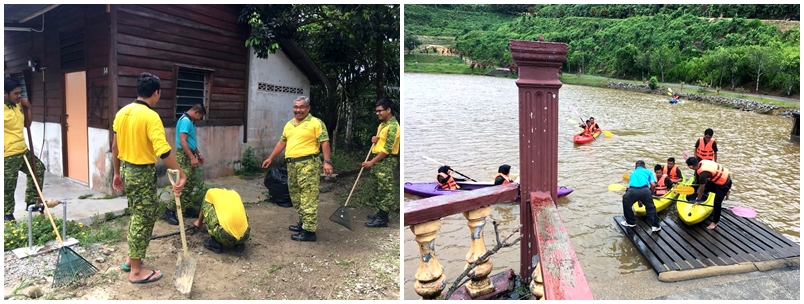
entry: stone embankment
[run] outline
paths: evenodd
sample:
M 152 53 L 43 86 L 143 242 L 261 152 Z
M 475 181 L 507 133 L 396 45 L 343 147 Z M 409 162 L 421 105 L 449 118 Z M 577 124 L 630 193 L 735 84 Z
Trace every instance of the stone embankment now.
M 782 116 L 790 116 L 794 113 L 799 113 L 799 109 L 789 108 L 784 108 L 776 105 L 763 103 L 739 98 L 731 98 L 719 96 L 708 96 L 691 93 L 683 93 L 678 93 L 681 100 L 692 100 L 717 104 L 738 109 L 745 111 L 750 111 L 762 114 L 766 114 Z M 646 85 L 639 85 L 630 83 L 610 82 L 606 87 L 627 90 L 662 95 L 667 95 L 667 89 L 658 89 L 652 90 Z

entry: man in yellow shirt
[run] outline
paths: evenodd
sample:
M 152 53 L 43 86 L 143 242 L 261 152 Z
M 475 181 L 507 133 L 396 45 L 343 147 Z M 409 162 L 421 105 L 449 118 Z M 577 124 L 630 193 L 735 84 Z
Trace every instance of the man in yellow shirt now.
M 112 158 L 114 170 L 113 187 L 116 191 L 122 191 L 125 185 L 128 204 L 131 215 L 127 237 L 128 247 L 128 257 L 121 267 L 125 271 L 129 271 L 129 282 L 138 284 L 154 282 L 163 277 L 160 270 L 147 270 L 142 267 L 141 259 L 145 257 L 155 223 L 159 216 L 159 200 L 157 196 L 157 176 L 155 166 L 157 155 L 171 169 L 180 170 L 179 181 L 173 186 L 174 196 L 180 196 L 186 177 L 172 153 L 166 138 L 163 125 L 159 116 L 152 108 L 161 98 L 161 82 L 159 78 L 149 73 L 142 73 L 137 80 L 137 99 L 117 112 L 113 121 L 114 139 L 112 145 Z
M 324 161 L 323 168 L 324 173 L 330 175 L 333 171 L 332 162 L 330 158 L 330 149 L 328 133 L 325 124 L 319 119 L 309 114 L 310 106 L 308 97 L 299 95 L 294 102 L 293 111 L 295 116 L 285 126 L 282 134 L 271 154 L 262 164 L 262 168 L 268 168 L 274 158 L 286 148 L 285 154 L 288 173 L 288 187 L 293 205 L 300 217 L 298 224 L 289 226 L 289 230 L 299 233 L 290 236 L 292 240 L 301 241 L 316 241 L 317 216 L 319 197 L 319 186 L 321 170 L 321 160 L 318 153 L 323 152 Z
M 27 98 L 21 96 L 22 88 L 20 82 L 12 78 L 5 78 L 4 83 L 4 200 L 4 222 L 15 220 L 13 213 L 15 206 L 14 194 L 17 186 L 18 172 L 23 172 L 27 177 L 27 181 L 25 194 L 26 210 L 35 203 L 34 209 L 41 212 L 41 202 L 29 171 L 23 157 L 27 152 L 29 161 L 33 161 L 32 166 L 36 166 L 37 181 L 39 185 L 43 186 L 44 173 L 45 169 L 43 163 L 29 152 L 23 132 L 23 127 L 30 127 L 30 120 L 26 126 L 21 106 L 25 108 L 28 117 L 32 117 L 30 104 Z
M 234 251 L 239 253 L 245 250 L 244 243 L 248 240 L 250 233 L 250 228 L 248 224 L 248 217 L 241 199 L 240 195 L 235 191 L 222 188 L 211 188 L 206 192 L 204 200 L 202 204 L 202 210 L 194 223 L 196 227 L 200 227 L 206 223 L 208 234 L 212 237 L 205 240 L 203 244 L 205 248 L 219 254 L 223 252 L 224 246 L 229 247 L 233 247 Z
M 375 113 L 381 122 L 378 127 L 377 136 L 372 136 L 372 142 L 375 144 L 371 152 L 376 155 L 370 160 L 362 163 L 362 168 L 371 168 L 372 177 L 376 188 L 375 205 L 378 210 L 377 214 L 369 217 L 372 221 L 365 224 L 366 227 L 375 228 L 384 227 L 388 227 L 388 215 L 390 211 L 394 210 L 399 207 L 398 191 L 395 186 L 399 184 L 394 180 L 397 175 L 399 163 L 398 159 L 399 151 L 399 141 L 400 135 L 398 122 L 394 116 L 391 108 L 392 104 L 387 98 L 383 98 L 376 103 Z

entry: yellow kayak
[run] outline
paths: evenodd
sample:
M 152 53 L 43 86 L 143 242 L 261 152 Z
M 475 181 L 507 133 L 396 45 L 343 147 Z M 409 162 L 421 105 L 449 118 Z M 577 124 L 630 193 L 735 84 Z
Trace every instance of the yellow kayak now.
M 684 223 L 690 226 L 701 222 L 709 216 L 713 211 L 713 205 L 716 193 L 710 192 L 706 200 L 697 206 L 692 203 L 677 202 L 676 204 L 679 217 Z M 687 195 L 680 194 L 678 198 L 680 200 L 687 200 Z
M 660 198 L 653 198 L 657 213 L 664 210 L 672 204 L 679 194 L 671 190 L 664 195 Z M 646 208 L 644 204 L 641 208 L 638 203 L 639 202 L 635 202 L 632 208 L 637 216 L 646 216 Z M 682 181 L 677 184 L 680 186 L 689 186 L 692 182 L 692 178 L 688 179 L 689 180 Z

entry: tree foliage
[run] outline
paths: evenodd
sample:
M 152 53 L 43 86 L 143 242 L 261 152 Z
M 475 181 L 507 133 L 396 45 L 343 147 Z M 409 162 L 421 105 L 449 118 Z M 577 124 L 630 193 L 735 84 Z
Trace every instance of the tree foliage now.
M 499 23 L 494 28 L 469 30 L 456 36 L 458 50 L 464 54 L 471 50 L 471 59 L 480 62 L 490 61 L 503 66 L 511 65 L 512 59 L 507 46 L 510 39 L 535 40 L 543 33 L 546 41 L 567 43 L 569 47 L 567 61 L 563 68 L 565 72 L 577 72 L 580 68 L 586 74 L 641 80 L 647 80 L 652 76 L 659 76 L 660 81 L 695 83 L 699 81 L 716 86 L 744 87 L 751 91 L 769 94 L 791 95 L 799 91 L 799 71 L 800 29 L 797 25 L 782 33 L 775 24 L 764 24 L 761 20 L 744 18 L 720 19 L 700 18 L 701 14 L 726 10 L 740 16 L 783 16 L 798 11 L 798 5 L 701 5 L 536 5 L 530 7 L 531 13 L 524 13 L 509 22 Z M 602 9 L 608 9 L 608 18 L 591 18 L 586 15 L 592 12 L 599 15 Z M 448 15 L 452 11 L 429 8 L 430 15 Z M 558 9 L 564 9 L 565 17 L 558 18 Z M 455 23 L 469 23 L 473 20 L 460 20 Z M 427 25 L 413 24 L 413 28 Z
M 373 112 L 375 101 L 385 96 L 398 101 L 398 89 L 400 78 L 399 47 L 399 5 L 246 5 L 241 13 L 240 21 L 251 25 L 251 33 L 244 44 L 252 47 L 259 58 L 266 58 L 279 49 L 281 39 L 291 39 L 297 41 L 308 53 L 329 80 L 329 85 L 315 85 L 311 90 L 312 114 L 322 119 L 326 124 L 334 145 L 343 144 L 347 150 L 353 147 L 368 147 L 376 129 L 377 119 Z

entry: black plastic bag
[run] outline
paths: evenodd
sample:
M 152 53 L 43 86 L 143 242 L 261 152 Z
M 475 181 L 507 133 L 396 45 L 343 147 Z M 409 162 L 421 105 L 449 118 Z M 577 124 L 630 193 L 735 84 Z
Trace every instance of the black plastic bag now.
M 288 183 L 287 170 L 283 168 L 271 168 L 265 177 L 264 184 L 269 192 L 271 202 L 276 204 L 287 203 L 291 203 L 288 187 Z

